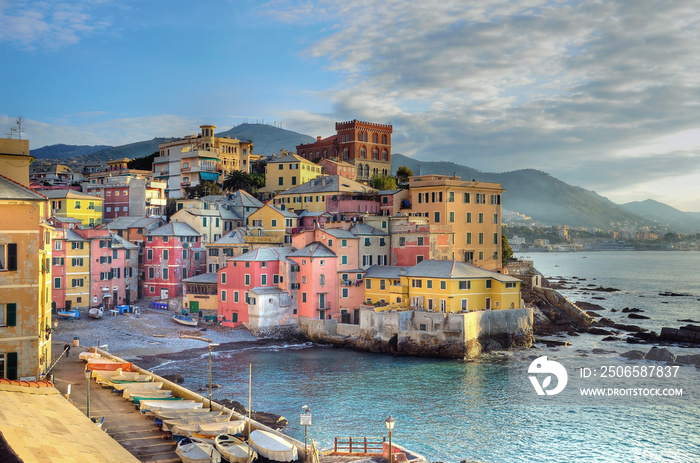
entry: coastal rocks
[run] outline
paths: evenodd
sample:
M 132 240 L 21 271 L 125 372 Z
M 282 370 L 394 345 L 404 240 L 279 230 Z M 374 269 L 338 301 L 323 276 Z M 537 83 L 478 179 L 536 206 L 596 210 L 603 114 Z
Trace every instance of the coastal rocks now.
M 631 308 L 625 307 L 627 308 L 622 309 L 622 313 L 635 313 L 644 312 L 643 310 L 636 308 Z
M 675 362 L 678 363 L 686 365 L 696 365 L 696 366 L 700 365 L 700 354 L 697 354 L 693 355 L 680 355 L 676 357 Z
M 635 313 L 629 313 L 628 316 L 628 318 L 632 319 L 636 319 L 645 320 L 650 319 L 650 317 L 642 315 Z
M 577 301 L 575 304 L 581 309 L 585 311 L 606 311 L 605 307 L 596 304 L 583 301 Z
M 644 359 L 649 360 L 667 362 L 674 362 L 676 359 L 675 355 L 673 355 L 667 348 L 652 347 L 649 352 L 645 355 Z
M 170 381 L 176 384 L 181 384 L 185 381 L 181 374 L 168 374 L 166 375 L 162 375 L 163 379 Z
M 664 292 L 660 293 L 659 292 L 659 296 L 670 297 L 690 297 L 694 296 L 692 294 L 684 293 Z
M 666 327 L 662 328 L 660 335 L 660 339 L 666 341 L 678 342 L 685 343 L 700 344 L 700 326 L 696 325 L 687 325 L 678 329 L 670 328 Z
M 590 328 L 589 328 L 587 332 L 591 334 L 598 335 L 611 335 L 612 333 L 613 332 L 600 328 L 592 327 Z
M 615 288 L 609 287 L 606 288 L 601 286 L 597 286 L 599 287 L 591 288 L 587 288 L 591 291 L 606 292 L 619 292 L 620 290 Z
M 637 360 L 644 359 L 645 355 L 644 352 L 637 350 L 633 350 L 620 354 L 621 357 L 633 360 Z

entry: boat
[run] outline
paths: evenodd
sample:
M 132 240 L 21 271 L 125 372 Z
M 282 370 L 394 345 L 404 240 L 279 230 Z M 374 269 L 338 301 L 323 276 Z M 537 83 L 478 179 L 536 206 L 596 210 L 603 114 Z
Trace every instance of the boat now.
M 199 427 L 203 424 L 228 421 L 227 416 L 219 413 L 212 413 L 206 414 L 192 416 L 180 417 L 173 419 L 162 419 L 162 429 L 165 431 L 169 431 L 177 435 L 187 436 L 192 432 L 198 432 L 201 428 Z
M 102 356 L 98 353 L 90 352 L 85 351 L 87 352 L 81 352 L 78 357 L 82 360 L 87 361 L 92 358 L 99 358 Z
M 221 434 L 226 434 L 233 435 L 242 433 L 244 429 L 245 423 L 240 419 L 235 421 L 216 421 L 202 422 L 190 424 L 179 424 L 170 426 L 171 434 L 187 437 L 195 437 L 201 439 L 209 439 L 213 441 L 215 437 Z
M 270 460 L 282 462 L 290 462 L 298 459 L 298 451 L 295 445 L 291 442 L 276 434 L 262 430 L 256 430 L 250 433 L 249 444 L 259 455 Z
M 227 459 L 231 463 L 245 463 L 247 460 L 250 452 L 251 461 L 257 460 L 258 454 L 244 442 L 240 439 L 230 434 L 223 433 L 215 437 L 215 448 L 219 451 L 223 458 Z
M 93 318 L 98 319 L 102 317 L 104 312 L 101 306 L 96 308 L 92 308 L 88 310 L 88 315 Z
M 178 442 L 176 449 L 176 453 L 184 463 L 220 463 L 221 459 L 221 455 L 216 449 L 214 445 L 202 442 L 196 442 L 188 438 L 184 438 Z
M 118 369 L 129 371 L 133 365 L 132 363 L 128 362 L 90 362 L 90 360 L 97 360 L 95 359 L 89 359 L 88 362 L 87 368 L 92 371 L 97 370 L 103 371 L 102 370 L 114 371 Z
M 199 415 L 206 414 L 218 415 L 221 413 L 215 412 L 211 412 L 207 409 L 203 408 L 197 408 L 193 409 L 171 410 L 160 410 L 155 413 L 155 417 L 161 420 L 176 420 L 199 416 Z
M 197 326 L 198 322 L 198 320 L 194 318 L 190 317 L 184 315 L 174 314 L 172 319 L 178 323 L 188 326 Z
M 78 319 L 79 317 L 79 311 L 77 310 L 66 310 L 62 311 L 59 311 L 56 313 L 66 319 Z
M 166 409 L 187 409 L 202 408 L 202 403 L 191 400 L 170 401 L 164 400 L 142 400 L 139 405 L 140 413 L 148 415 L 154 415 L 156 411 Z

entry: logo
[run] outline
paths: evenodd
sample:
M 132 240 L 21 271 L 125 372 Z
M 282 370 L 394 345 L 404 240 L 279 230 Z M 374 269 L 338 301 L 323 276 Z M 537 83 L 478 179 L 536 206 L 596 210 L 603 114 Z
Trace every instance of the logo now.
M 528 369 L 528 373 L 535 374 L 547 374 L 540 385 L 537 376 L 528 376 L 538 395 L 555 395 L 563 391 L 567 384 L 568 376 L 565 368 L 558 362 L 547 359 L 547 356 L 543 356 L 534 360 L 530 365 Z M 552 375 L 556 376 L 557 382 L 556 387 L 551 389 L 547 389 L 550 385 L 552 379 Z

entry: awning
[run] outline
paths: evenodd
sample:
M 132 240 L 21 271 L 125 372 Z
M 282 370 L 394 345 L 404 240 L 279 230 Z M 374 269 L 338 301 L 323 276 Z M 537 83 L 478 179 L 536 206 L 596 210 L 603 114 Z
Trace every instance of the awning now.
M 211 181 L 218 181 L 219 176 L 217 173 L 205 172 L 200 172 L 200 179 L 204 181 L 204 180 Z
M 102 295 L 103 298 L 111 298 L 112 296 L 112 294 L 108 292 L 103 292 Z

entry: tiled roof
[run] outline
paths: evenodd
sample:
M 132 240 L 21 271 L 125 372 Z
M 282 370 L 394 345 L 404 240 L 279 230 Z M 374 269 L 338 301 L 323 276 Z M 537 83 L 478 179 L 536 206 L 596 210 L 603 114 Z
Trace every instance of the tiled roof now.
M 139 246 L 130 242 L 115 234 L 112 234 L 113 246 L 114 247 L 122 247 L 125 249 L 133 250 L 135 249 L 139 249 Z M 115 243 L 116 241 L 117 245 L 115 246 L 114 242 Z
M 387 236 L 388 234 L 382 230 L 375 228 L 363 223 L 356 223 L 351 226 L 350 231 L 352 234 L 362 236 Z
M 210 272 L 183 279 L 183 282 L 190 283 L 214 283 L 214 284 L 218 283 L 218 274 L 215 272 Z
M 69 241 L 87 241 L 87 240 L 74 231 L 70 229 L 66 229 L 66 240 Z
M 228 203 L 238 207 L 251 207 L 258 208 L 263 206 L 264 204 L 245 191 L 243 190 L 238 190 L 228 195 L 222 200 L 224 203 Z
M 341 239 L 358 239 L 358 236 L 354 235 L 350 231 L 342 229 L 325 229 L 324 232 L 336 238 Z
M 374 265 L 366 270 L 365 278 L 385 278 L 398 279 L 402 274 L 402 270 L 404 273 L 411 267 L 389 266 L 384 266 Z
M 239 227 L 229 233 L 224 234 L 224 235 L 213 243 L 212 244 L 222 245 L 229 244 L 246 244 L 245 233 L 245 228 Z
M 229 260 L 240 261 L 271 261 L 284 260 L 291 254 L 293 249 L 289 247 L 283 247 L 280 246 L 276 247 L 266 247 L 253 250 L 231 259 Z
M 288 163 L 301 162 L 309 164 L 314 164 L 312 163 L 306 159 L 294 154 L 289 154 L 281 158 L 274 160 L 268 161 L 268 164 L 284 163 Z
M 310 211 L 304 210 L 299 214 L 299 218 L 309 217 L 313 217 L 326 216 L 331 217 L 333 216 L 329 213 L 325 211 Z
M 289 254 L 289 257 L 316 257 L 314 258 L 323 257 L 337 257 L 335 253 L 320 242 L 314 242 L 300 249 Z
M 79 199 L 98 201 L 103 201 L 103 198 L 96 196 L 91 195 L 73 190 L 67 189 L 61 189 L 57 190 L 40 190 L 47 198 L 52 199 L 64 199 L 68 198 L 81 200 Z
M 149 232 L 145 235 L 156 236 L 202 236 L 196 230 L 192 228 L 189 224 L 176 222 L 172 222 Z
M 311 180 L 301 185 L 289 189 L 279 194 L 289 194 L 308 194 L 338 192 L 365 193 L 374 193 L 376 190 L 348 178 L 336 175 L 330 176 L 321 176 Z
M 0 174 L 0 199 L 11 200 L 17 199 L 26 200 L 37 200 L 44 201 L 48 199 L 42 194 L 32 190 Z
M 276 294 L 285 293 L 287 292 L 283 290 L 277 286 L 266 286 L 264 287 L 255 287 L 251 290 L 249 291 L 259 295 L 272 294 Z
M 488 278 L 503 282 L 520 282 L 521 280 L 513 277 L 485 270 L 463 262 L 444 260 L 425 260 L 408 269 L 405 275 L 411 277 L 441 278 L 444 279 L 470 279 L 479 278 L 484 279 Z

